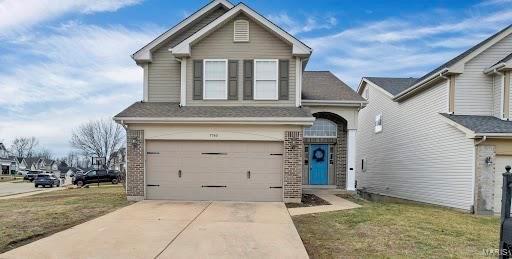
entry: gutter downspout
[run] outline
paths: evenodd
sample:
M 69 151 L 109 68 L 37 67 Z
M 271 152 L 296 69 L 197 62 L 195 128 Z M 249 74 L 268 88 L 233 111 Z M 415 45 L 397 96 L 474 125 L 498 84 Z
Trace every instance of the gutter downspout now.
M 477 146 L 486 141 L 487 140 L 487 136 L 484 135 L 480 140 L 475 143 L 475 146 Z

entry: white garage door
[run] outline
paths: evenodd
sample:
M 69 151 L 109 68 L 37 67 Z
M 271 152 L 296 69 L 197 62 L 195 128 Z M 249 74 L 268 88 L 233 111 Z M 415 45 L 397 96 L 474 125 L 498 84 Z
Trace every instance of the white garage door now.
M 496 158 L 495 171 L 496 171 L 495 176 L 496 174 L 495 187 L 495 197 L 494 202 L 495 200 L 494 209 L 495 213 L 501 213 L 502 190 L 503 180 L 503 173 L 505 172 L 505 168 L 508 164 L 512 166 L 512 156 L 500 155 L 499 154 Z
M 220 141 L 148 141 L 146 146 L 147 152 L 147 162 L 146 181 L 147 199 L 198 200 L 256 201 L 282 201 L 283 142 Z

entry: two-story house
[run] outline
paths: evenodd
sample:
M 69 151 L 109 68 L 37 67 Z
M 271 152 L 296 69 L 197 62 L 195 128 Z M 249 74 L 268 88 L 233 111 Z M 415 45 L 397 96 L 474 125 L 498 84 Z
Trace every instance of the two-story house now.
M 341 188 L 355 191 L 355 151 L 358 110 L 367 103 L 361 96 L 328 71 L 305 71 L 312 52 L 311 48 L 243 3 L 234 5 L 224 0 L 217 0 L 209 3 L 134 53 L 132 57 L 143 70 L 143 98 L 115 116 L 115 120 L 127 129 L 127 168 L 126 187 L 128 199 L 224 200 L 300 202 L 303 187 Z
M 360 129 L 357 138 L 358 143 L 357 158 L 357 188 L 364 192 L 378 194 L 457 208 L 483 214 L 499 213 L 501 208 L 502 175 L 505 171 L 505 166 L 512 164 L 512 121 L 510 81 L 512 65 L 512 27 L 509 26 L 420 78 L 400 78 L 366 77 L 362 79 L 358 91 L 369 103 L 359 114 Z

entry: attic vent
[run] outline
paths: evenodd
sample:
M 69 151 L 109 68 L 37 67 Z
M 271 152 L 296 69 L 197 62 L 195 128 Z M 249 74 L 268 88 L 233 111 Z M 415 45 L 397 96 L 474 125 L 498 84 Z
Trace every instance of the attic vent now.
M 249 22 L 246 20 L 236 20 L 234 23 L 234 42 L 248 42 L 249 40 Z

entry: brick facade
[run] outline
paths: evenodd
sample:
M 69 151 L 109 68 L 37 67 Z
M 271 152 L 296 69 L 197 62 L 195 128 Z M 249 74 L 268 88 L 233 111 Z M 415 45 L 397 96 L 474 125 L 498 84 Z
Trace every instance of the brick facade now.
M 129 200 L 142 200 L 144 197 L 144 130 L 133 130 L 127 129 L 127 161 L 126 184 L 126 190 L 127 196 Z
M 347 172 L 347 134 L 346 125 L 338 123 L 338 134 L 336 146 L 335 171 L 336 184 L 337 188 L 344 189 L 346 188 Z
M 284 141 L 284 175 L 283 188 L 284 202 L 291 202 L 300 203 L 302 195 L 302 179 L 303 157 L 303 135 L 302 131 L 286 131 Z
M 500 197 L 496 197 L 494 192 L 495 188 L 495 178 L 496 180 L 495 171 L 496 150 L 495 146 L 487 145 L 478 145 L 476 148 L 476 168 L 475 191 L 475 214 L 483 214 L 490 215 L 494 214 L 494 198 L 500 199 Z M 489 165 L 485 162 L 487 157 L 490 157 L 493 163 Z

